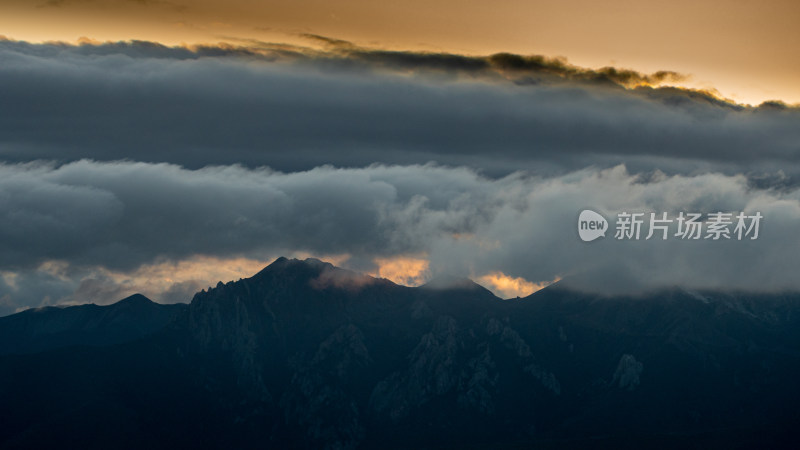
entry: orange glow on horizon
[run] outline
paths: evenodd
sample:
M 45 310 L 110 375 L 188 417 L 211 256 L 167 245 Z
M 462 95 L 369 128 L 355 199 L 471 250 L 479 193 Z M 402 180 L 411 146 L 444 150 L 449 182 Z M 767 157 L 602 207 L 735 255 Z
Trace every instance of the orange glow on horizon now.
M 168 291 L 171 287 L 182 284 L 190 286 L 198 290 L 214 286 L 218 281 L 226 282 L 252 276 L 272 262 L 245 258 L 237 258 L 225 259 L 203 256 L 198 256 L 177 262 L 164 262 L 143 266 L 131 273 L 124 273 L 109 271 L 104 273 L 121 286 L 129 286 L 132 293 L 140 292 L 156 301 L 158 293 Z M 186 298 L 187 303 L 192 298 Z
M 157 302 L 164 302 L 163 294 L 177 289 L 187 295 L 172 301 L 190 302 L 194 293 L 206 288 L 215 286 L 218 281 L 226 282 L 252 276 L 273 261 L 266 261 L 239 257 L 225 259 L 206 256 L 195 256 L 181 261 L 168 261 L 144 265 L 131 272 L 116 271 L 100 267 L 95 269 L 87 276 L 81 280 L 81 285 L 89 288 L 85 289 L 80 288 L 67 298 L 61 299 L 45 298 L 41 306 L 53 304 L 82 304 L 86 303 L 109 304 L 136 293 L 142 294 Z M 37 270 L 58 279 L 69 281 L 67 274 L 71 267 L 66 261 L 54 261 L 43 262 Z M 8 274 L 0 274 L 7 279 Z
M 61 299 L 46 298 L 41 306 L 56 304 L 82 304 L 86 303 L 109 304 L 139 292 L 155 301 L 165 301 L 163 294 L 172 291 L 184 293 L 186 298 L 171 299 L 175 301 L 190 302 L 193 294 L 203 289 L 213 287 L 220 281 L 224 283 L 250 277 L 272 263 L 275 259 L 264 260 L 239 257 L 227 259 L 207 256 L 196 256 L 180 261 L 168 261 L 144 265 L 130 272 L 116 271 L 104 268 L 97 268 L 80 282 L 91 285 L 90 289 L 79 289 L 71 296 Z M 429 281 L 432 276 L 429 260 L 424 256 L 403 256 L 373 259 L 378 269 L 366 275 L 389 280 L 397 284 L 408 286 L 419 286 Z M 549 282 L 531 282 L 520 277 L 515 278 L 495 270 L 474 280 L 502 298 L 525 297 L 561 279 L 557 278 Z M 68 280 L 67 272 L 72 269 L 67 262 L 54 260 L 41 264 L 37 270 L 59 279 Z M 317 256 L 317 259 L 345 268 L 350 255 Z M 0 272 L 0 276 L 10 287 L 15 285 L 16 273 Z M 316 256 L 308 253 L 299 252 L 286 255 L 292 258 L 303 259 Z
M 397 284 L 409 286 L 418 286 L 424 284 L 430 277 L 429 264 L 429 260 L 419 257 L 401 257 L 390 258 L 377 258 L 373 261 L 378 267 L 376 271 L 370 275 L 381 278 L 387 279 Z
M 550 285 L 559 281 L 561 277 L 557 277 L 552 281 L 536 282 L 532 282 L 520 277 L 512 277 L 498 271 L 495 271 L 478 278 L 477 282 L 493 292 L 500 297 L 504 298 L 525 297 Z

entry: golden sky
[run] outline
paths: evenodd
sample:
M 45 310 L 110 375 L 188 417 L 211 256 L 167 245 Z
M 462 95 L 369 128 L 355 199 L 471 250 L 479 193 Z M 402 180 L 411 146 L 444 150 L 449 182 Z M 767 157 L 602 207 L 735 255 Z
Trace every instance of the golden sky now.
M 206 0 L 4 0 L 0 6 L 0 33 L 10 38 L 36 42 L 48 40 L 76 41 L 80 36 L 100 40 L 152 40 L 167 44 L 232 42 L 236 38 L 307 44 L 299 35 L 311 33 L 349 40 L 364 46 L 396 49 L 438 51 L 477 55 L 502 52 L 566 57 L 573 64 L 593 68 L 611 65 L 647 72 L 672 70 L 691 75 L 685 86 L 700 88 L 714 88 L 735 101 L 756 104 L 769 98 L 800 104 L 800 58 L 796 57 L 800 42 L 800 2 L 788 0 L 759 2 L 739 0 L 675 0 L 668 2 L 612 0 L 602 2 L 583 0 L 501 0 L 490 2 L 471 2 L 447 0 L 407 0 L 402 2 L 297 0 L 289 1 L 231 0 L 225 2 Z

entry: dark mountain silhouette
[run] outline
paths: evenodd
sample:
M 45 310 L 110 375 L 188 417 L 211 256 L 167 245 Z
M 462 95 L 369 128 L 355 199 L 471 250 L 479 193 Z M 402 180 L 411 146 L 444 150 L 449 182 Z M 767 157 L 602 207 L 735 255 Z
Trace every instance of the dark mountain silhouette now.
M 280 258 L 253 277 L 199 292 L 168 325 L 133 340 L 106 346 L 64 346 L 33 354 L 0 356 L 0 447 L 21 448 L 64 446 L 91 448 L 652 448 L 793 448 L 798 434 L 800 389 L 800 296 L 795 294 L 757 296 L 671 290 L 637 298 L 609 298 L 577 293 L 557 284 L 522 299 L 502 300 L 469 280 L 444 278 L 415 289 L 344 270 L 314 259 L 302 261 Z M 11 338 L 13 330 L 1 327 L 2 336 Z
M 26 310 L 10 316 L 0 317 L 0 354 L 15 353 L 28 353 L 75 345 L 107 346 L 135 340 L 160 330 L 175 319 L 179 311 L 186 308 L 184 304 L 164 305 L 155 303 L 141 294 L 135 294 L 111 305 L 103 306 L 92 304 L 64 307 L 52 306 Z

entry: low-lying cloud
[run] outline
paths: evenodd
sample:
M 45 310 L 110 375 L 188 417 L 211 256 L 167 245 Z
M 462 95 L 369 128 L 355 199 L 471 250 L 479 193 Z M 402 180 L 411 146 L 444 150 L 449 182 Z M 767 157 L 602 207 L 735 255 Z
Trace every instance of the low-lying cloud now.
M 0 281 L 0 298 L 18 308 L 66 298 L 88 301 L 92 292 L 111 296 L 114 279 L 121 280 L 154 265 L 207 258 L 267 261 L 278 255 L 303 251 L 313 255 L 348 255 L 340 260 L 347 266 L 379 275 L 379 261 L 386 271 L 414 266 L 427 275 L 442 273 L 478 278 L 499 273 L 513 281 L 546 282 L 562 277 L 580 289 L 612 293 L 675 286 L 687 288 L 765 291 L 800 288 L 794 265 L 800 245 L 800 189 L 756 189 L 745 177 L 711 173 L 692 176 L 655 174 L 645 177 L 630 174 L 623 165 L 610 169 L 586 169 L 549 178 L 517 173 L 498 179 L 485 177 L 470 169 L 426 165 L 392 166 L 377 165 L 355 169 L 324 167 L 293 173 L 228 166 L 191 170 L 168 164 L 80 161 L 63 165 L 43 163 L 0 166 Z M 679 212 L 759 212 L 764 216 L 758 240 L 614 240 L 613 234 L 592 243 L 581 242 L 576 231 L 578 212 L 587 207 L 603 212 L 610 220 L 620 211 L 667 212 L 674 217 Z M 186 292 L 206 281 L 202 276 L 180 278 L 175 281 L 197 280 Z

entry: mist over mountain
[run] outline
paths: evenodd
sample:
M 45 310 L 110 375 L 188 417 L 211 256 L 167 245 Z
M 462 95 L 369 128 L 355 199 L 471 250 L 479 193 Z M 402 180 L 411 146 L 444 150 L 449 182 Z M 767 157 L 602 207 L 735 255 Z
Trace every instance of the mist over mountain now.
M 645 297 L 606 297 L 577 293 L 557 283 L 522 299 L 502 300 L 468 279 L 440 278 L 415 289 L 335 267 L 315 259 L 295 260 L 280 258 L 254 276 L 198 292 L 189 305 L 156 305 L 140 295 L 103 308 L 91 305 L 26 311 L 0 320 L 4 356 L 0 356 L 0 448 L 27 448 L 69 445 L 82 448 L 555 448 L 791 448 L 797 437 L 800 363 L 800 294 L 737 294 L 666 289 Z
M 218 267 L 233 267 L 242 257 L 261 264 L 283 254 L 347 257 L 352 269 L 378 274 L 376 261 L 425 255 L 430 267 L 477 278 L 496 272 L 535 283 L 606 267 L 642 286 L 586 278 L 585 290 L 618 293 L 680 285 L 691 289 L 800 290 L 800 281 L 793 272 L 800 243 L 800 171 L 797 166 L 800 108 L 773 100 L 752 107 L 718 98 L 714 92 L 680 88 L 683 76 L 657 64 L 649 74 L 617 66 L 584 68 L 552 55 L 503 53 L 469 54 L 453 49 L 432 52 L 409 49 L 394 50 L 311 32 L 302 34 L 303 45 L 247 39 L 227 43 L 171 46 L 157 40 L 33 42 L 0 36 L 0 154 L 0 310 L 0 316 L 44 304 L 83 303 L 99 296 L 109 300 L 139 292 L 171 303 L 226 275 L 164 283 L 165 266 L 202 264 L 207 257 L 225 261 Z M 649 213 L 761 213 L 765 219 L 759 242 L 641 243 L 583 245 L 569 224 L 585 207 L 612 217 L 628 210 Z M 46 2 L 76 3 L 88 8 L 102 1 Z M 116 2 L 136 6 L 160 2 Z M 208 272 L 186 269 L 183 274 Z

